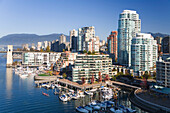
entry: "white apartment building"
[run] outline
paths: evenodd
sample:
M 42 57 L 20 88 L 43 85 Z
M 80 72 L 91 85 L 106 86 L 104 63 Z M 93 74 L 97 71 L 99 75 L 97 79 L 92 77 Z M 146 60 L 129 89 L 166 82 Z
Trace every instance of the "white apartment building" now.
M 42 47 L 42 42 L 38 42 L 37 45 L 37 50 L 39 50 L 40 51 Z
M 136 13 L 136 11 L 129 10 L 125 10 L 119 15 L 118 28 L 118 60 L 119 64 L 124 65 L 128 67 L 132 66 L 131 65 L 131 41 L 133 37 L 136 37 L 136 33 L 140 33 L 141 31 L 141 20 L 139 18 L 139 14 Z
M 158 61 L 156 63 L 156 79 L 157 83 L 164 86 L 165 87 L 169 87 L 170 89 L 170 57 L 169 57 L 164 60 L 160 57 Z
M 59 43 L 59 44 L 63 44 L 61 43 L 66 44 L 66 36 L 62 34 L 59 38 L 60 38 Z
M 152 34 L 141 33 L 137 33 L 137 36 L 132 39 L 131 52 L 131 67 L 134 71 L 136 74 L 140 71 L 151 71 L 156 64 L 157 58 L 157 43 L 151 35 Z
M 100 42 L 98 37 L 95 36 L 95 30 L 94 26 L 90 26 L 92 27 L 87 27 L 79 28 L 78 33 L 78 40 L 77 44 L 78 42 L 78 48 L 77 46 L 78 51 L 82 51 L 87 50 L 85 51 L 89 51 L 93 52 L 91 51 L 99 52 L 99 46 Z
M 81 78 L 85 78 L 86 82 L 86 83 L 90 82 L 90 80 L 92 77 L 93 74 L 96 81 L 99 77 L 99 71 L 103 77 L 104 80 L 105 75 L 108 74 L 110 76 L 112 76 L 112 59 L 109 58 L 109 55 L 92 55 L 82 54 L 78 54 L 76 58 L 74 66 L 72 72 L 72 81 L 77 82 L 79 82 L 83 79 Z
M 56 62 L 60 57 L 61 55 L 61 53 L 46 52 L 24 52 L 22 55 L 22 64 L 27 65 L 39 66 L 44 64 L 49 65 Z

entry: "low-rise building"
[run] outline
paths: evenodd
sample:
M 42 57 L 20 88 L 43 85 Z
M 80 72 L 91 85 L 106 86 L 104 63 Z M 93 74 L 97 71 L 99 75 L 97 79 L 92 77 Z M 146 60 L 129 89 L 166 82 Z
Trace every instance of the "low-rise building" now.
M 59 58 L 61 54 L 61 53 L 46 52 L 25 52 L 23 53 L 22 54 L 22 64 L 27 65 L 39 66 L 43 64 L 48 65 L 49 65 L 56 62 Z
M 100 72 L 103 78 L 107 75 L 111 76 L 112 72 L 110 67 L 112 66 L 112 59 L 109 58 L 109 55 L 92 55 L 82 54 L 78 54 L 76 58 L 74 66 L 72 72 L 72 81 L 77 82 L 81 82 L 83 78 L 85 79 L 86 83 L 89 83 L 93 75 L 95 80 L 98 80 L 99 76 L 99 72 Z
M 166 87 L 170 87 L 170 57 L 169 57 L 164 60 L 160 57 L 158 61 L 156 63 L 156 79 L 158 84 L 161 85 L 165 86 Z

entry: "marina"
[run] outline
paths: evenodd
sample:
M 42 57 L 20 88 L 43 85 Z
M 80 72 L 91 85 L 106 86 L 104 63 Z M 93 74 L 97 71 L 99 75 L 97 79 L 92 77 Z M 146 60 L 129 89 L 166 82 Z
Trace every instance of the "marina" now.
M 35 87 L 36 85 L 34 81 L 34 76 L 29 76 L 25 78 L 22 78 L 14 73 L 12 68 L 6 68 L 6 59 L 1 56 L 0 57 L 0 61 L 2 62 L 0 66 L 1 76 L 1 80 L 6 80 L 0 82 L 2 87 L 0 91 L 2 95 L 0 98 L 1 103 L 0 105 L 2 106 L 0 109 L 3 112 L 14 112 L 12 111 L 19 112 L 25 112 L 29 113 L 36 112 L 40 112 L 55 113 L 53 112 L 62 113 L 75 113 L 76 111 L 76 107 L 83 106 L 87 105 L 94 100 L 99 100 L 99 93 L 95 93 L 93 97 L 92 98 L 90 97 L 92 96 L 84 94 L 87 95 L 84 97 L 72 99 L 71 101 L 64 102 L 60 101 L 59 97 L 58 96 L 59 94 L 54 95 L 55 89 L 50 89 L 46 90 L 45 88 L 41 87 L 42 88 L 37 88 Z M 121 105 L 128 106 L 133 109 L 140 113 L 140 112 L 145 113 L 144 111 L 132 104 L 131 103 L 128 98 L 128 93 L 129 92 L 125 93 L 122 90 L 120 94 L 119 92 L 120 97 L 119 95 L 118 101 Z M 47 94 L 50 96 L 49 97 L 42 94 L 42 91 Z M 66 91 L 65 87 L 64 89 L 63 87 L 63 91 Z M 6 86 L 5 86 L 1 84 L 6 84 Z M 55 86 L 62 87 L 58 85 L 57 85 Z M 19 110 L 18 107 L 21 106 Z

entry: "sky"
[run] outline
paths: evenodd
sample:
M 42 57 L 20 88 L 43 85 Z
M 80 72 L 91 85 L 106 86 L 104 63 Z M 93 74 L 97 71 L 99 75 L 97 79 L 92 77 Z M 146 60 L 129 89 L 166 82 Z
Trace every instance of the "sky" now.
M 53 33 L 62 33 L 68 35 L 70 30 L 74 29 L 78 30 L 78 28 L 89 26 L 95 26 L 96 35 L 102 40 L 106 40 L 111 31 L 117 30 L 118 24 L 119 15 L 122 11 L 127 9 L 130 10 L 134 10 L 138 13 L 141 20 L 142 28 L 142 32 L 151 32 L 155 33 L 158 32 L 163 33 L 170 34 L 170 0 L 0 0 L 0 37 L 10 34 L 19 33 L 28 33 L 32 34 L 45 35 Z

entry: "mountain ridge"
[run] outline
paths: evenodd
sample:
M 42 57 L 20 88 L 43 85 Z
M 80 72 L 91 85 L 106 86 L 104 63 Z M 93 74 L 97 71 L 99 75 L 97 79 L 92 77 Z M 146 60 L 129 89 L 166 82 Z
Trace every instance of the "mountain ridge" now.
M 59 36 L 63 33 L 56 34 L 58 33 L 55 33 L 44 35 L 30 34 L 26 33 L 23 33 L 19 34 L 11 34 L 4 36 L 0 38 L 0 45 L 16 45 L 21 46 L 23 44 L 27 44 L 31 45 L 33 42 L 36 46 L 37 42 L 49 41 L 52 41 L 58 39 L 59 41 Z M 154 38 L 159 37 L 163 37 L 170 36 L 169 34 L 157 33 L 147 32 L 145 33 L 150 33 Z M 70 37 L 68 35 L 64 35 L 66 36 L 66 41 L 68 42 L 70 41 Z
M 49 41 L 52 41 L 58 39 L 59 41 L 59 36 L 62 34 L 54 34 L 56 33 L 46 35 L 42 35 L 32 34 L 23 33 L 21 34 L 11 34 L 4 36 L 1 38 L 0 39 L 0 45 L 19 45 L 21 46 L 23 44 L 27 44 L 31 45 L 33 42 L 36 46 L 37 42 Z M 70 38 L 69 36 L 65 35 L 66 37 L 66 41 L 69 42 Z

